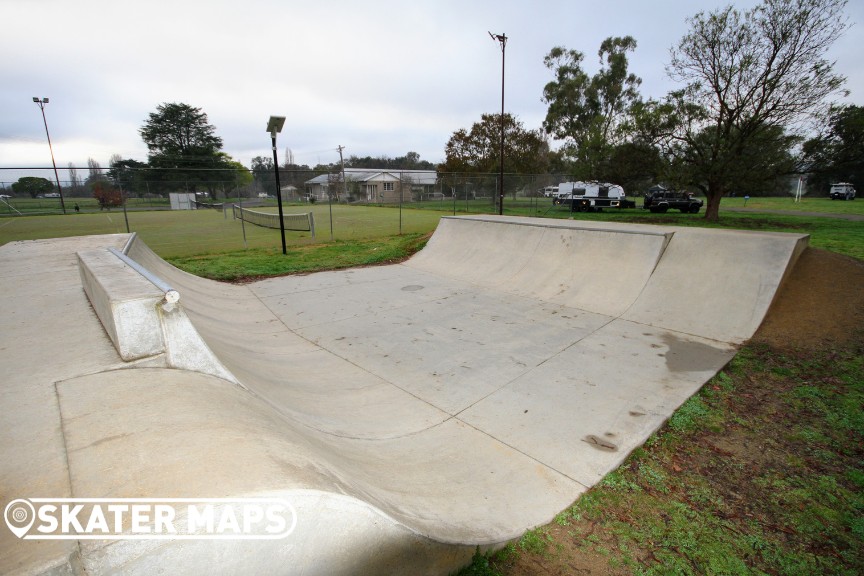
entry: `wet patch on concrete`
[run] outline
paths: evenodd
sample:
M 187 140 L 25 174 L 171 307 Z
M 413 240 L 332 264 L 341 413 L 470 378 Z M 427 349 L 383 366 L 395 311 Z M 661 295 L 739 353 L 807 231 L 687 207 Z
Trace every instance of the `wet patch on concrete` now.
M 714 346 L 701 342 L 683 339 L 671 333 L 666 333 L 661 336 L 668 349 L 664 355 L 668 369 L 673 372 L 687 372 L 716 371 L 718 365 L 722 366 L 729 355 L 729 349 Z

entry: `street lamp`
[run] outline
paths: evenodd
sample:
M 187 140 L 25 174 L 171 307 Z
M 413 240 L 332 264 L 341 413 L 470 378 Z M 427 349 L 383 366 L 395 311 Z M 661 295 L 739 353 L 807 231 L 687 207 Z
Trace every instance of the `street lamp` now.
M 283 214 L 283 208 L 282 203 L 277 154 L 276 138 L 277 133 L 280 133 L 284 125 L 285 117 L 281 116 L 271 116 L 267 125 L 267 130 L 271 135 L 276 185 L 278 207 L 282 247 L 283 256 L 287 254 Z
M 505 129 L 504 110 L 504 91 L 505 51 L 507 39 L 506 34 L 497 35 L 489 32 L 490 37 L 495 41 L 500 42 L 502 53 L 502 72 L 501 95 L 501 108 L 500 147 L 499 176 L 499 215 L 503 215 L 504 191 L 504 133 Z
M 47 97 L 41 99 L 37 97 L 33 97 L 33 102 L 37 104 L 41 110 L 48 140 L 55 176 L 56 183 L 60 197 L 61 207 L 64 214 L 66 214 L 65 205 L 58 175 L 49 133 L 48 132 L 47 122 L 44 110 L 44 106 L 49 103 L 49 98 Z

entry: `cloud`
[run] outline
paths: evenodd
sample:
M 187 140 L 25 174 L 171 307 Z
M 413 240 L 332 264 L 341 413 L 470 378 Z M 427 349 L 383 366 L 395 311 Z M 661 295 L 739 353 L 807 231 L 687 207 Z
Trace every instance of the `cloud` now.
M 540 1 L 488 0 L 423 2 L 323 0 L 316 3 L 279 0 L 200 0 L 131 2 L 92 0 L 3 0 L 0 15 L 5 25 L 0 47 L 5 57 L 0 86 L 0 166 L 43 165 L 48 161 L 42 122 L 32 96 L 52 98 L 46 112 L 59 165 L 85 165 L 89 156 L 105 164 L 112 153 L 145 161 L 146 151 L 137 130 L 161 102 L 184 102 L 205 110 L 230 155 L 247 164 L 253 156 L 270 154 L 265 121 L 272 114 L 288 117 L 279 148 L 291 147 L 298 163 L 336 162 L 338 144 L 355 156 L 398 156 L 414 150 L 427 160 L 440 161 L 450 134 L 479 120 L 481 114 L 500 110 L 501 48 L 487 33 L 506 33 L 505 108 L 530 128 L 539 127 L 546 112 L 541 89 L 552 78 L 542 59 L 556 44 L 585 52 L 588 71 L 597 69 L 596 52 L 604 37 L 633 35 L 639 44 L 630 68 L 643 79 L 642 95 L 660 97 L 673 86 L 663 72 L 669 49 L 687 30 L 686 17 L 722 4 L 711 0 L 611 0 L 600 3 L 583 0 Z M 858 26 L 834 47 L 837 69 L 849 77 L 854 101 L 864 90 L 864 70 L 858 54 L 862 37 Z M 852 20 L 864 20 L 864 7 L 859 2 L 848 8 Z M 755 5 L 755 0 L 737 1 L 741 9 Z

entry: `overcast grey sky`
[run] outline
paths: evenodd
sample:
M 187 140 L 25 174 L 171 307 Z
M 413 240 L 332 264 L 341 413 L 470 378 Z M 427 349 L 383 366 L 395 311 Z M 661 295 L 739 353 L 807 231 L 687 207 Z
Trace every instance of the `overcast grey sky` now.
M 297 164 L 338 162 L 337 145 L 346 146 L 345 155 L 398 157 L 412 150 L 431 162 L 443 161 L 445 144 L 452 133 L 479 120 L 482 113 L 500 111 L 501 50 L 486 32 L 507 33 L 505 107 L 530 129 L 539 127 L 546 113 L 541 90 L 552 77 L 542 58 L 557 44 L 586 53 L 585 68 L 592 73 L 599 67 L 596 53 L 604 37 L 633 35 L 639 46 L 631 58 L 631 70 L 643 79 L 642 96 L 661 97 L 675 86 L 664 74 L 670 47 L 687 32 L 686 17 L 728 4 L 720 0 L 416 0 L 314 0 L 145 0 L 0 0 L 0 54 L 0 166 L 51 166 L 41 115 L 32 97 L 49 97 L 46 114 L 58 167 L 72 162 L 84 169 L 89 156 L 106 166 L 112 153 L 146 162 L 147 151 L 137 132 L 150 113 L 162 102 L 183 102 L 203 109 L 223 140 L 225 151 L 248 166 L 252 157 L 271 154 L 265 126 L 270 114 L 288 117 L 278 143 L 281 163 L 286 148 L 292 149 Z M 854 25 L 829 54 L 853 94 L 846 101 L 864 105 L 864 0 L 852 0 L 846 10 Z M 742 9 L 756 5 L 756 0 L 738 0 L 733 4 Z

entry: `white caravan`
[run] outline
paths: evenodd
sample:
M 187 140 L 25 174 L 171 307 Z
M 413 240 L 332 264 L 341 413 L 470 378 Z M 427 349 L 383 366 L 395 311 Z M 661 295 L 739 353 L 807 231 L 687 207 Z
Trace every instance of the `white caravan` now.
M 563 182 L 558 185 L 558 191 L 553 199 L 555 205 L 569 205 L 572 211 L 589 211 L 600 210 L 605 207 L 626 208 L 635 207 L 635 202 L 626 198 L 625 192 L 621 186 L 615 184 L 595 182 L 583 182 Z
M 851 183 L 837 183 L 831 185 L 829 196 L 833 200 L 854 200 L 856 195 L 856 191 L 854 187 Z

